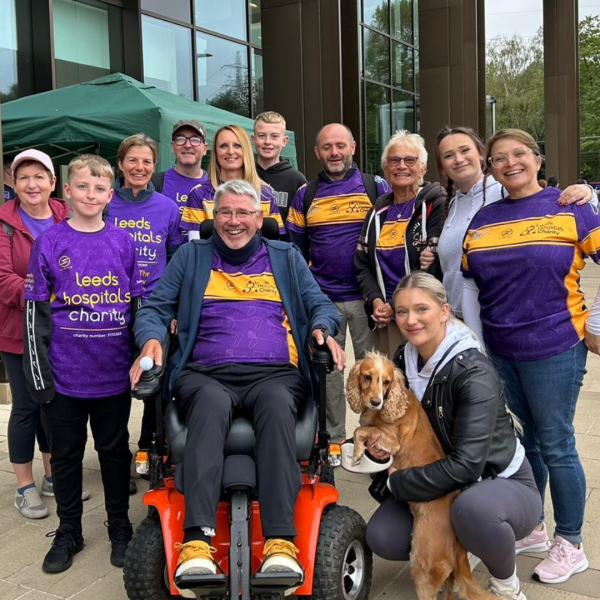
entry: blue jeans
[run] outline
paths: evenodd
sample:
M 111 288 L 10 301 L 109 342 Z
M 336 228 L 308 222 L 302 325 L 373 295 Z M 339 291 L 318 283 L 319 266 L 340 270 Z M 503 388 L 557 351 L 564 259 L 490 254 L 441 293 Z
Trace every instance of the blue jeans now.
M 586 489 L 585 475 L 576 449 L 573 422 L 578 396 L 583 380 L 587 355 L 587 349 L 582 341 L 573 347 L 555 356 L 535 361 L 522 361 L 505 358 L 489 353 L 503 381 L 508 405 L 522 423 L 524 431 L 522 441 L 543 501 L 546 485 L 549 481 L 556 525 L 555 535 L 559 535 L 570 542 L 577 543 L 582 541 L 581 529 L 583 524 Z

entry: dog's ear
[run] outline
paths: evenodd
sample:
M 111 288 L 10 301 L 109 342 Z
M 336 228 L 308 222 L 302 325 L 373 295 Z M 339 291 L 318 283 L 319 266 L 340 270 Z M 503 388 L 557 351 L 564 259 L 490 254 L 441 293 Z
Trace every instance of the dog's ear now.
M 362 413 L 364 409 L 362 398 L 362 394 L 359 382 L 360 367 L 362 362 L 362 359 L 354 364 L 349 373 L 346 383 L 346 399 L 352 411 L 358 414 Z
M 391 423 L 401 418 L 405 413 L 408 406 L 408 391 L 406 387 L 403 374 L 398 368 L 393 367 L 393 377 L 386 400 L 380 414 L 381 418 L 384 422 Z

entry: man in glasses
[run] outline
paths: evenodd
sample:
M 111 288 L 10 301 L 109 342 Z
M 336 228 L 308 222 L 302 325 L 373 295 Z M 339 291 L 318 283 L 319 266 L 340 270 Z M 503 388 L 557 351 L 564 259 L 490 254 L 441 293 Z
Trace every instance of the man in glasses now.
M 161 344 L 175 315 L 179 321 L 179 351 L 173 356 L 172 392 L 187 421 L 187 433 L 183 466 L 185 493 L 184 535 L 176 576 L 215 574 L 218 568 L 212 557 L 216 523 L 216 508 L 220 497 L 225 443 L 234 409 L 241 409 L 252 419 L 256 436 L 255 453 L 262 532 L 266 539 L 260 572 L 276 572 L 296 580 L 304 576 L 295 545 L 294 506 L 301 483 L 301 470 L 296 460 L 295 431 L 297 410 L 311 389 L 307 340 L 313 337 L 315 344 L 328 346 L 338 369 L 344 369 L 345 354 L 334 338 L 340 322 L 335 308 L 319 288 L 298 250 L 291 244 L 263 239 L 260 232 L 264 216 L 255 186 L 244 180 L 229 180 L 217 188 L 214 198 L 214 232 L 211 240 L 195 240 L 180 247 L 148 301 L 139 312 L 135 326 L 136 341 L 142 348 L 141 356 L 150 356 L 158 365 L 163 363 Z M 130 371 L 132 387 L 136 385 L 141 373 L 139 358 Z
M 155 173 L 152 178 L 152 182 L 157 191 L 175 200 L 181 213 L 186 205 L 189 194 L 192 189 L 205 181 L 207 175 L 201 166 L 201 162 L 207 151 L 206 135 L 204 127 L 196 120 L 184 119 L 177 122 L 173 127 L 171 148 L 176 160 L 175 166 L 163 172 Z
M 310 264 L 310 269 L 323 291 L 335 305 L 341 318 L 341 329 L 336 339 L 341 346 L 345 347 L 346 331 L 349 327 L 356 359 L 363 358 L 365 350 L 370 350 L 377 345 L 377 335 L 370 329 L 354 264 L 354 255 L 365 216 L 378 197 L 391 191 L 386 181 L 379 177 L 360 172 L 353 160 L 356 144 L 349 128 L 343 124 L 333 123 L 325 126 L 318 132 L 314 151 L 322 167 L 317 178 L 298 190 L 291 204 L 286 225 L 291 241 L 297 244 Z M 346 439 L 345 426 L 346 405 L 343 372 L 336 372 L 327 377 L 327 425 L 332 440 L 337 441 Z

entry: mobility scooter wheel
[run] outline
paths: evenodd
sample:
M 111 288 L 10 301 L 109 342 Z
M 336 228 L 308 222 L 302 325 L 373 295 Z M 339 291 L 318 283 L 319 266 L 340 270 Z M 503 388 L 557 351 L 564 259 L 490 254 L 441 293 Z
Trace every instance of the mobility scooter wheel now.
M 157 513 L 154 511 L 144 519 L 136 530 L 128 548 L 123 573 L 124 584 L 129 600 L 169 600 L 176 597 L 171 595 L 166 576 L 166 561 L 161 524 Z
M 363 518 L 354 510 L 344 506 L 332 505 L 323 512 L 315 559 L 312 600 L 368 600 L 372 575 L 372 554 L 365 541 L 366 524 Z

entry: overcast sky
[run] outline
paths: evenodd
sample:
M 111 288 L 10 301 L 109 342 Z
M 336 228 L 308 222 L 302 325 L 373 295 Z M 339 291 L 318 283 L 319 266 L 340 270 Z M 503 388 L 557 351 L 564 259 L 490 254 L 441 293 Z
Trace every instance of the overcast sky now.
M 486 0 L 486 39 L 490 39 L 498 35 L 509 35 L 517 33 L 525 37 L 533 36 L 542 24 L 542 6 L 543 0 Z M 600 15 L 600 0 L 579 0 L 579 18 L 581 19 L 588 15 Z

